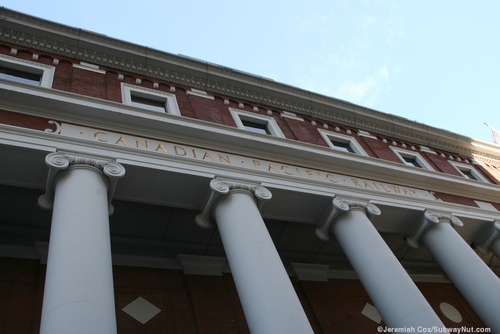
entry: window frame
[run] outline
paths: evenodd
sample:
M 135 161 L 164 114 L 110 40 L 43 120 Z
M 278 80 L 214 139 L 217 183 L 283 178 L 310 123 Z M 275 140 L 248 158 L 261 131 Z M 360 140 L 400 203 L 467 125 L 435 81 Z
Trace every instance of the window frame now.
M 142 110 L 151 112 L 157 114 L 181 115 L 179 107 L 176 98 L 175 94 L 170 93 L 151 89 L 124 83 L 123 82 L 121 86 L 122 90 L 122 102 L 127 105 L 133 106 Z M 152 101 L 164 102 L 165 108 L 163 112 L 150 109 L 136 105 L 132 98 L 134 95 L 140 98 L 146 99 L 150 99 Z
M 407 166 L 414 168 L 418 168 L 428 170 L 434 170 L 430 164 L 417 152 L 397 148 L 393 147 L 389 147 L 393 152 L 404 165 Z M 415 162 L 421 167 L 414 166 L 410 166 L 404 158 L 404 157 L 411 158 L 415 160 Z
M 328 146 L 338 152 L 368 156 L 366 152 L 353 136 L 337 133 L 328 130 L 318 129 L 319 132 Z M 344 150 L 340 150 L 337 148 L 342 146 L 335 146 L 334 142 L 344 143 L 349 145 L 348 146 L 353 152 L 347 152 Z
M 449 162 L 460 174 L 463 177 L 470 180 L 474 180 L 488 183 L 488 182 L 473 166 L 466 164 L 455 162 L 449 161 Z M 471 173 L 474 178 L 472 179 L 464 174 L 464 172 L 466 172 Z
M 244 130 L 251 133 L 263 135 L 267 135 L 285 138 L 285 136 L 279 127 L 276 121 L 273 117 L 269 116 L 255 114 L 247 111 L 235 109 L 230 107 L 229 110 L 236 124 L 237 128 Z M 267 129 L 268 134 L 264 134 L 252 131 L 247 129 L 243 122 L 243 121 L 250 122 L 257 124 L 262 125 Z
M 5 55 L 0 55 L 0 66 L 4 68 L 26 73 L 26 74 L 39 75 L 40 77 L 39 85 L 3 78 L 1 80 L 37 87 L 42 87 L 51 88 L 53 83 L 55 70 L 55 66 L 52 66 L 31 61 L 17 58 Z

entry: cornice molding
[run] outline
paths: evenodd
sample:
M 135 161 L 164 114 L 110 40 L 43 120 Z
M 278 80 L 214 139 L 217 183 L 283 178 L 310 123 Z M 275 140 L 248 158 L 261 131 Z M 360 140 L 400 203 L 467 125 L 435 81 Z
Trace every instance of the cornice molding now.
M 341 100 L 307 91 L 268 79 L 190 58 L 175 55 L 115 39 L 95 33 L 62 25 L 0 8 L 0 13 L 13 21 L 30 25 L 78 42 L 73 45 L 50 38 L 43 37 L 14 30 L 4 26 L 0 27 L 0 39 L 15 44 L 119 70 L 125 71 L 216 93 L 311 117 L 323 121 L 336 123 L 368 131 L 380 135 L 399 139 L 470 157 L 474 154 L 485 155 L 484 152 L 474 150 L 453 143 L 470 144 L 471 138 L 463 136 L 444 130 L 413 122 L 404 118 L 376 111 Z M 101 48 L 115 47 L 119 54 L 130 56 L 130 58 L 94 50 L 81 45 L 95 46 Z M 238 81 L 254 86 L 255 90 L 237 86 Z M 192 73 L 200 73 L 199 76 L 175 70 L 175 66 Z M 165 64 L 171 67 L 159 66 Z M 267 91 L 277 94 L 265 93 Z M 496 157 L 489 154 L 485 156 Z

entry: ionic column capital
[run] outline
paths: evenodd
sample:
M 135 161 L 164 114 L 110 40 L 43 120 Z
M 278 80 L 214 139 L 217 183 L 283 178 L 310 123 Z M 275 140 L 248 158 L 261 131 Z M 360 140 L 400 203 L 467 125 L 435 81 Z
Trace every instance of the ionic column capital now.
M 381 214 L 381 212 L 379 208 L 370 202 L 339 198 L 335 197 L 332 201 L 332 206 L 325 213 L 317 226 L 316 231 L 316 235 L 320 240 L 326 241 L 330 239 L 331 235 L 330 231 L 332 226 L 336 221 L 338 217 L 352 209 L 356 209 L 364 211 L 368 218 L 370 220 L 373 216 L 377 216 Z
M 125 168 L 120 164 L 113 161 L 91 157 L 65 153 L 56 152 L 47 155 L 45 161 L 49 169 L 46 186 L 46 190 L 45 194 L 41 195 L 38 200 L 38 204 L 44 209 L 52 209 L 55 189 L 55 182 L 62 172 L 71 168 L 89 168 L 101 173 L 105 176 L 108 183 L 108 192 L 109 214 L 113 214 L 113 207 L 111 203 L 118 179 L 125 175 Z
M 210 187 L 212 191 L 208 200 L 202 212 L 196 216 L 196 221 L 197 225 L 203 228 L 209 228 L 213 226 L 213 222 L 211 216 L 211 212 L 214 205 L 219 197 L 229 194 L 231 192 L 246 192 L 252 195 L 257 201 L 259 210 L 264 202 L 272 198 L 272 193 L 266 188 L 260 185 L 250 184 L 242 182 L 237 182 L 229 180 L 217 179 L 213 179 L 210 183 Z
M 410 233 L 405 236 L 406 242 L 412 247 L 416 248 L 420 247 L 421 241 L 422 236 L 428 229 L 436 224 L 443 223 L 448 223 L 455 227 L 459 227 L 463 226 L 463 222 L 460 219 L 450 214 L 434 213 L 426 210 L 423 214 L 421 220 L 415 225 Z
M 495 220 L 488 230 L 483 236 L 481 239 L 480 243 L 476 243 L 475 246 L 481 253 L 485 254 L 485 255 L 489 253 L 490 249 L 491 246 L 496 239 L 500 238 L 500 222 L 496 220 Z

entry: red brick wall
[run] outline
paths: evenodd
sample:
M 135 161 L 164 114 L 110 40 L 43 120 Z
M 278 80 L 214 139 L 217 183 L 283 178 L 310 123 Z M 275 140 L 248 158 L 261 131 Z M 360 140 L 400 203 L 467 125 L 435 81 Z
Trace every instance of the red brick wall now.
M 173 333 L 249 333 L 231 274 L 211 276 L 184 275 L 182 271 L 132 267 L 114 266 L 114 278 L 118 333 L 122 334 Z M 324 282 L 295 281 L 291 279 L 315 333 L 375 333 L 379 325 L 360 313 L 367 303 L 372 304 L 361 283 L 356 280 L 342 280 L 334 279 Z M 0 258 L 0 334 L 37 334 L 39 330 L 45 270 L 45 266 L 34 260 Z M 451 284 L 433 283 L 416 283 L 443 322 L 448 327 L 468 326 L 473 327 L 485 327 L 482 322 L 458 292 Z M 163 310 L 148 322 L 144 326 L 121 309 L 140 296 Z M 443 302 L 449 303 L 461 313 L 463 321 L 457 324 L 445 317 L 438 306 Z
M 117 314 L 118 333 L 198 333 L 194 312 L 185 279 L 181 271 L 175 271 L 143 268 L 121 267 L 114 266 L 115 299 Z M 121 309 L 139 297 L 142 297 L 162 310 L 160 313 L 144 325 L 131 317 Z
M 484 324 L 458 291 L 452 284 L 426 283 L 417 283 L 417 285 L 420 290 L 429 303 L 443 322 L 446 327 L 454 327 L 465 326 L 477 328 L 485 328 Z M 450 320 L 445 316 L 443 314 L 439 306 L 443 302 L 450 304 L 456 308 L 460 313 L 462 315 L 463 321 L 458 324 Z
M 373 304 L 359 281 L 355 280 L 330 280 L 326 282 L 299 282 L 314 313 L 314 318 L 320 325 L 320 333 L 376 333 L 379 325 L 360 313 L 367 303 Z M 453 285 L 440 283 L 416 283 L 436 313 L 447 327 L 458 327 L 465 326 L 477 328 L 485 326 L 459 293 Z M 443 302 L 450 304 L 460 311 L 463 318 L 462 323 L 455 323 L 447 318 L 441 311 L 439 305 Z M 381 325 L 386 326 L 382 321 Z
M 0 258 L 0 334 L 33 334 L 39 332 L 39 325 L 41 310 L 43 284 L 45 272 L 37 260 L 26 260 L 6 258 Z
M 226 274 L 222 277 L 212 276 L 207 276 L 189 275 L 185 276 L 193 308 L 195 313 L 197 328 L 200 333 L 249 333 L 243 311 L 231 275 Z

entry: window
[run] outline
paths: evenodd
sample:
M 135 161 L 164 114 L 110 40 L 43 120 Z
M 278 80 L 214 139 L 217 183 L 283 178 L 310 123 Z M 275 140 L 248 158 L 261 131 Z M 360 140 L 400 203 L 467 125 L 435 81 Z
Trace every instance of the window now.
M 425 169 L 432 170 L 434 170 L 433 169 L 418 152 L 395 148 L 396 147 L 390 147 L 391 149 L 394 153 L 401 161 L 403 163 L 408 166 Z
M 180 115 L 180 111 L 174 94 L 169 93 L 126 84 L 122 84 L 122 95 L 123 103 L 143 109 L 159 113 L 165 113 L 177 115 Z
M 408 156 L 402 155 L 402 158 L 404 162 L 406 165 L 415 167 L 422 168 L 422 167 L 418 162 L 415 156 Z
M 243 125 L 246 130 L 251 131 L 256 133 L 265 134 L 270 134 L 267 123 L 263 124 L 264 123 L 258 123 L 243 119 L 241 121 Z
M 146 96 L 145 97 L 135 93 L 136 92 L 132 92 L 130 97 L 131 99 L 131 105 L 145 109 L 158 112 L 168 112 L 168 108 L 166 103 L 166 99 L 165 101 L 160 100 L 152 99 Z
M 347 135 L 342 134 L 321 129 L 318 130 L 329 147 L 338 151 L 363 155 L 367 156 L 367 154 L 364 150 L 359 144 L 354 137 Z
M 450 161 L 450 164 L 465 178 L 478 181 L 487 182 L 485 178 L 478 172 L 477 172 L 473 166 L 466 164 L 459 163 Z
M 344 142 L 332 139 L 330 139 L 331 142 L 334 147 L 334 149 L 345 152 L 354 153 L 354 151 L 351 146 L 349 142 Z
M 476 180 L 477 180 L 476 176 L 473 174 L 471 170 L 460 170 L 460 171 L 464 176 L 465 177 L 469 179 Z
M 6 80 L 19 83 L 37 86 L 51 87 L 52 85 L 54 74 L 54 67 L 30 61 L 18 59 L 10 56 L 0 55 L 0 79 Z
M 36 85 L 40 85 L 41 75 L 39 74 L 35 74 L 0 66 L 0 78 L 8 80 L 27 84 Z
M 265 134 L 280 137 L 285 137 L 274 118 L 267 116 L 256 114 L 242 110 L 235 109 L 233 108 L 229 108 L 231 114 L 238 128 L 246 130 L 254 133 L 261 134 Z

